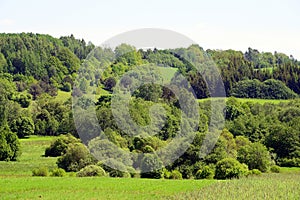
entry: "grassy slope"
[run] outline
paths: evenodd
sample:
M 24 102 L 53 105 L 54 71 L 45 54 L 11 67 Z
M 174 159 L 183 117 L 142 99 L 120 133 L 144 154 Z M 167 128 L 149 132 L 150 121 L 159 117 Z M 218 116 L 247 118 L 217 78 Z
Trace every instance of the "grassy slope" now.
M 158 67 L 159 70 L 163 79 L 164 83 L 169 83 L 174 76 L 177 71 L 177 68 L 165 67 Z
M 57 100 L 61 102 L 65 102 L 67 100 L 71 97 L 71 92 L 67 92 L 59 90 L 56 97 L 54 98 Z

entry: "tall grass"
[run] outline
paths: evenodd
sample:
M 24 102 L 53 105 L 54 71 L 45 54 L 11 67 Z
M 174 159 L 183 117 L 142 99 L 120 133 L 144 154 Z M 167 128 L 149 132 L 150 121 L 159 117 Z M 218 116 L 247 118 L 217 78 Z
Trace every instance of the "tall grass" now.
M 279 199 L 286 199 L 293 200 L 300 199 L 300 173 L 283 173 L 281 174 L 265 174 L 259 177 L 252 177 L 234 180 L 226 181 L 221 181 L 217 183 L 203 188 L 196 191 L 186 193 L 178 194 L 169 199 L 183 200 L 192 199 L 220 200 L 224 200 L 247 199 L 247 200 L 266 199 L 274 200 Z

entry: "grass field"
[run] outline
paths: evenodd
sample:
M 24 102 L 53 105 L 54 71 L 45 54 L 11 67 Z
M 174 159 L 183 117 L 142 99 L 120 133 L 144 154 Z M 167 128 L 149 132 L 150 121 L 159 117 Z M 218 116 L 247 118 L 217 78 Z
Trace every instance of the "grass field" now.
M 54 98 L 57 100 L 61 102 L 65 102 L 67 100 L 71 97 L 71 92 L 67 92 L 59 90 L 56 97 Z
M 164 80 L 163 79 L 164 83 L 169 83 L 174 76 L 175 74 L 178 70 L 177 68 L 165 67 L 158 67 L 159 70 Z
M 163 199 L 169 197 L 171 197 L 176 194 L 195 190 L 208 185 L 215 181 L 203 180 L 198 181 L 194 180 L 177 180 L 179 181 L 171 180 L 136 179 L 116 178 L 88 178 L 66 177 L 62 178 L 46 177 L 25 177 L 21 178 L 0 178 L 0 199 L 36 199 L 39 197 L 43 197 L 43 199 Z
M 183 199 L 300 199 L 300 168 L 282 168 L 283 173 L 277 174 L 264 174 L 259 177 L 252 177 L 235 180 L 220 181 L 212 180 L 166 180 L 162 179 L 158 180 L 150 179 L 128 178 L 110 178 L 106 177 L 92 178 L 83 178 L 68 176 L 70 177 L 32 177 L 30 172 L 34 169 L 43 166 L 50 168 L 55 168 L 56 158 L 49 158 L 43 157 L 44 151 L 54 138 L 52 137 L 36 137 L 34 136 L 27 139 L 22 139 L 21 142 L 23 153 L 18 162 L 0 162 L 0 199 L 84 199 L 174 199 L 178 200 Z
M 231 200 L 248 199 L 246 200 L 265 199 L 276 200 L 283 199 L 296 200 L 300 199 L 300 172 L 298 169 L 296 173 L 264 174 L 259 177 L 244 178 L 235 180 L 219 182 L 203 188 L 197 191 L 189 192 L 180 195 L 176 195 L 169 199 L 183 200 L 188 199 L 225 200 Z

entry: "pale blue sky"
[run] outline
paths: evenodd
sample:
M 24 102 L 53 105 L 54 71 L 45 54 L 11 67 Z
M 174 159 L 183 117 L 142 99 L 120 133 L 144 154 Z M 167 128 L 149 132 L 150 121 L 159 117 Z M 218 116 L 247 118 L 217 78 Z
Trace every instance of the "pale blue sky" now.
M 248 47 L 256 48 L 261 51 L 268 51 L 273 52 L 276 50 L 282 52 L 300 59 L 300 4 L 298 0 L 251 0 L 247 1 L 237 0 L 183 0 L 179 1 L 173 0 L 114 0 L 100 1 L 86 0 L 82 1 L 76 0 L 54 0 L 48 1 L 44 0 L 28 0 L 24 1 L 10 0 L 0 0 L 0 32 L 23 32 L 46 33 L 58 37 L 62 35 L 70 35 L 72 32 L 76 37 L 81 38 L 99 45 L 106 40 L 115 35 L 129 30 L 140 28 L 162 28 L 169 29 L 183 34 L 195 41 L 201 46 L 205 48 L 220 49 L 233 49 L 246 51 Z

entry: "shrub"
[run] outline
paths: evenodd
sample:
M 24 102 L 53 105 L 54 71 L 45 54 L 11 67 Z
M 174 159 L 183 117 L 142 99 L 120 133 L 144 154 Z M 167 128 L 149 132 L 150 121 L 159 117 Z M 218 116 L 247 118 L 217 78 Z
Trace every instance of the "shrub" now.
M 153 154 L 145 154 L 144 157 L 141 162 L 141 178 L 150 178 L 159 179 L 163 177 L 162 163 L 159 159 L 157 155 Z
M 277 162 L 278 165 L 284 167 L 300 167 L 300 158 L 293 158 L 291 159 L 285 158 L 281 159 L 280 158 Z
M 50 176 L 55 177 L 65 177 L 67 174 L 64 169 L 58 168 L 56 168 L 52 170 Z
M 110 177 L 131 177 L 131 173 L 135 174 L 135 170 L 132 168 L 126 167 L 123 163 L 118 161 L 114 159 L 107 159 L 109 160 L 105 161 L 105 164 L 100 163 L 97 165 L 99 165 L 107 172 L 108 172 Z
M 203 169 L 198 170 L 195 176 L 195 179 L 212 179 L 214 176 L 214 170 L 209 167 L 210 166 L 206 166 L 204 167 L 203 168 Z
M 172 179 L 182 179 L 182 174 L 177 170 L 173 170 L 170 174 L 169 178 Z
M 272 167 L 271 165 L 270 171 L 273 173 L 280 173 L 281 169 L 279 166 L 275 165 L 273 165 Z
M 138 174 L 136 170 L 132 167 L 127 167 L 127 171 L 130 175 L 130 177 L 137 177 L 137 173 Z
M 45 152 L 45 156 L 48 157 L 55 157 L 63 155 L 66 151 L 68 147 L 68 144 L 73 143 L 77 143 L 81 141 L 70 134 L 66 134 L 68 135 L 61 135 L 60 137 L 53 141 L 50 147 L 46 148 Z
M 249 175 L 253 175 L 260 176 L 262 175 L 262 172 L 260 170 L 256 169 L 253 169 L 249 171 Z
M 95 162 L 94 158 L 91 156 L 89 150 L 83 144 L 79 143 L 74 143 L 76 144 L 69 144 L 68 149 L 67 149 L 65 154 L 58 159 L 57 163 L 58 167 L 64 169 L 68 172 L 74 171 L 74 172 L 78 171 L 84 167 L 91 164 L 94 164 Z
M 39 168 L 32 170 L 32 176 L 40 176 L 47 177 L 49 173 L 48 168 L 44 167 L 39 167 Z
M 131 178 L 131 174 L 128 172 L 124 172 L 122 179 L 123 178 Z
M 72 88 L 71 84 L 68 82 L 66 82 L 66 84 L 65 82 L 61 88 L 61 90 L 66 92 L 70 92 Z
M 247 166 L 242 164 L 238 161 L 236 159 L 230 158 L 227 158 L 223 159 L 217 163 L 215 173 L 215 178 L 218 179 L 226 179 L 239 178 L 243 176 L 247 175 L 248 171 Z
M 171 174 L 172 173 L 165 168 L 163 168 L 162 172 L 163 170 L 163 178 L 168 179 L 170 178 Z
M 142 150 L 143 153 L 153 153 L 156 151 L 149 145 L 147 145 L 143 147 Z
M 193 174 L 194 168 L 193 166 L 185 165 L 180 165 L 178 168 L 178 169 L 182 175 L 183 178 L 185 179 L 189 179 L 193 178 Z
M 35 128 L 33 120 L 29 117 L 24 117 L 22 116 L 13 121 L 12 125 L 11 130 L 17 134 L 19 138 L 24 138 L 26 136 L 33 135 L 34 133 L 34 128 Z
M 95 165 L 91 165 L 87 166 L 82 169 L 77 173 L 77 177 L 82 177 L 99 176 L 106 176 L 106 172 L 105 171 L 102 167 Z
M 271 158 L 269 153 L 267 149 L 263 144 L 256 142 L 257 143 L 252 143 L 248 145 L 242 146 L 238 151 L 238 161 L 242 163 L 244 163 L 248 165 L 249 169 L 258 169 L 262 172 L 266 172 L 268 170 L 271 163 Z

